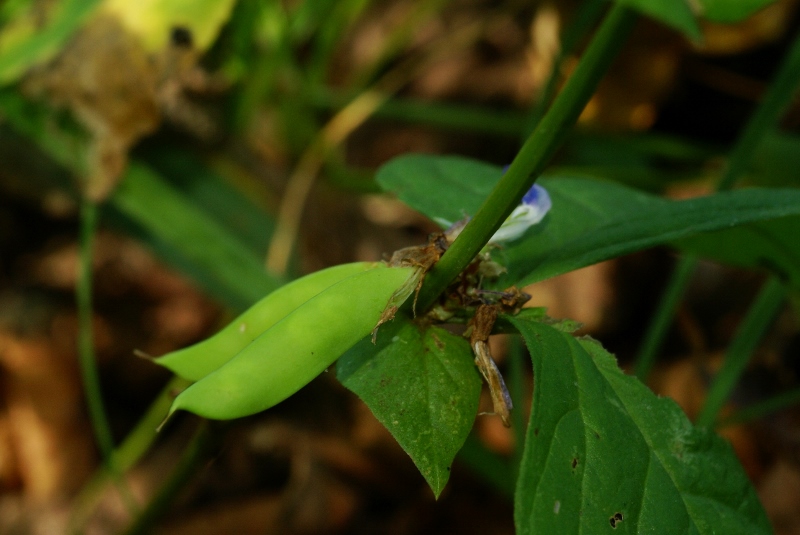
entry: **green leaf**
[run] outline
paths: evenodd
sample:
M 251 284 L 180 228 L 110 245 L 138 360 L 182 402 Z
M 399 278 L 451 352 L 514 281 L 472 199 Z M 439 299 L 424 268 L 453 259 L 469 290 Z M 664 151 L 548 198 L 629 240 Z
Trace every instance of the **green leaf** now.
M 699 0 L 702 10 L 702 17 L 711 21 L 723 23 L 734 23 L 746 19 L 757 11 L 776 1 L 777 0 Z
M 477 412 L 481 385 L 480 377 L 473 363 L 472 353 L 466 340 L 437 327 L 419 326 L 409 320 L 399 317 L 394 321 L 381 327 L 377 336 L 377 345 L 373 345 L 369 338 L 365 338 L 340 358 L 337 364 L 337 376 L 344 385 L 359 396 L 370 408 L 379 421 L 388 429 L 414 462 L 437 498 L 448 480 L 453 459 L 467 438 Z
M 192 46 L 197 50 L 204 51 L 210 47 L 224 24 L 230 16 L 235 0 L 150 0 L 135 2 L 124 0 L 105 0 L 104 11 L 117 17 L 126 29 L 139 37 L 147 51 L 157 52 L 165 49 L 168 44 L 172 30 L 178 26 L 189 31 L 192 37 Z
M 551 195 L 553 207 L 543 221 L 530 229 L 522 238 L 504 245 L 494 256 L 509 272 L 493 284 L 498 287 L 529 284 L 605 260 L 651 247 L 722 229 L 756 229 L 767 221 L 800 215 L 800 190 L 782 189 L 747 189 L 680 201 L 671 201 L 612 183 L 571 176 L 548 176 L 538 181 Z M 409 155 L 392 160 L 379 171 L 376 179 L 384 189 L 395 192 L 400 199 L 430 217 L 454 221 L 475 212 L 501 175 L 502 170 L 491 165 L 462 158 L 421 155 Z M 786 252 L 777 247 L 772 249 L 777 256 L 775 262 L 769 257 L 762 264 L 782 266 L 787 270 Z
M 800 234 L 800 217 L 787 217 L 710 233 L 701 234 L 677 241 L 673 244 L 682 250 L 725 263 L 742 267 L 758 269 L 766 269 L 777 274 L 795 288 L 800 288 L 800 242 L 797 238 Z
M 46 16 L 46 22 L 42 25 L 40 19 L 42 15 L 41 10 L 45 8 L 39 2 L 32 2 L 26 11 L 18 15 L 7 25 L 2 27 L 0 34 L 0 85 L 12 83 L 24 74 L 29 68 L 47 61 L 57 53 L 63 45 L 94 10 L 99 3 L 99 0 L 65 0 L 53 4 Z
M 191 203 L 150 169 L 138 162 L 131 162 L 123 180 L 110 200 L 112 206 L 136 223 L 171 252 L 184 259 L 191 270 L 189 274 L 199 278 L 210 291 L 237 309 L 243 309 L 278 287 L 279 282 L 267 273 L 259 258 L 247 247 L 201 210 Z
M 688 37 L 696 40 L 701 37 L 700 29 L 689 3 L 687 0 L 615 0 L 618 2 L 636 10 L 669 26 L 683 33 Z
M 768 521 L 754 491 L 728 443 L 707 430 L 694 428 L 677 405 L 669 399 L 659 398 L 633 377 L 625 375 L 617 366 L 614 358 L 592 339 L 577 340 L 542 323 L 511 318 L 524 337 L 532 356 L 535 380 L 533 406 L 515 497 L 515 520 L 518 533 L 701 533 L 750 534 L 771 533 Z

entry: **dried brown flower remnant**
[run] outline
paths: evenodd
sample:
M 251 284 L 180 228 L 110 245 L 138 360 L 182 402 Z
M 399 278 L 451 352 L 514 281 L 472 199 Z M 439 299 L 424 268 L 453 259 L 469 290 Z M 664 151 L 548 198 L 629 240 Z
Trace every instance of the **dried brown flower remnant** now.
M 28 75 L 24 83 L 25 92 L 33 96 L 45 96 L 55 107 L 66 108 L 89 134 L 89 145 L 85 163 L 85 181 L 82 188 L 87 197 L 95 201 L 101 201 L 109 196 L 118 182 L 127 164 L 127 154 L 135 143 L 158 128 L 165 116 L 199 137 L 210 138 L 216 129 L 204 112 L 185 98 L 185 90 L 220 89 L 196 65 L 198 53 L 191 46 L 191 34 L 186 30 L 176 29 L 168 47 L 155 57 L 147 52 L 138 37 L 132 34 L 112 15 L 98 15 L 88 22 L 53 61 Z

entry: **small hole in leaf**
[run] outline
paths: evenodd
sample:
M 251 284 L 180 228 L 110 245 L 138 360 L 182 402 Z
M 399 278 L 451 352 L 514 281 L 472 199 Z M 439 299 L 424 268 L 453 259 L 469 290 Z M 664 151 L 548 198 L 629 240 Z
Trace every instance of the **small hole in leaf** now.
M 571 465 L 574 470 L 577 467 L 578 463 L 578 458 L 576 457 L 572 459 L 572 461 Z
M 622 522 L 623 520 L 623 514 L 620 512 L 616 512 L 609 520 L 610 524 L 613 529 L 616 529 L 618 524 Z

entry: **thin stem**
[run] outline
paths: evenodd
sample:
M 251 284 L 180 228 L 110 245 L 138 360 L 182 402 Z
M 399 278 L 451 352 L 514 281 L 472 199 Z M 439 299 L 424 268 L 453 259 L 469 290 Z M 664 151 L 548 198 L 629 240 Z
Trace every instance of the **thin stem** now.
M 721 191 L 730 189 L 746 170 L 753 154 L 763 139 L 765 134 L 775 129 L 786 108 L 791 104 L 800 82 L 800 31 L 795 37 L 791 48 L 785 56 L 760 104 L 754 113 L 734 146 L 725 172 L 720 179 L 716 189 Z
M 204 420 L 186 448 L 177 465 L 154 497 L 127 531 L 125 535 L 132 535 L 152 533 L 152 529 L 157 521 L 168 509 L 174 499 L 180 491 L 197 473 L 200 465 L 207 460 L 210 451 L 224 434 L 223 430 L 214 428 L 210 422 Z M 227 423 L 220 426 L 226 427 Z
M 92 265 L 94 238 L 97 224 L 97 205 L 85 197 L 81 202 L 80 221 L 80 256 L 79 275 L 76 292 L 79 326 L 78 341 L 79 359 L 85 396 L 94 433 L 105 466 L 113 476 L 124 501 L 131 514 L 135 514 L 138 509 L 135 499 L 125 481 L 122 472 L 114 461 L 114 447 L 113 438 L 103 402 L 93 343 L 92 310 Z
M 760 104 L 751 117 L 731 151 L 729 161 L 717 185 L 717 191 L 729 190 L 745 173 L 752 157 L 765 135 L 775 129 L 784 111 L 791 102 L 800 82 L 800 33 L 798 33 L 789 52 L 785 56 L 770 86 Z M 681 262 L 664 292 L 661 304 L 646 333 L 636 361 L 637 377 L 644 381 L 654 362 L 657 351 L 662 346 L 669 322 L 688 284 L 697 262 L 697 256 L 688 255 Z
M 121 444 L 113 451 L 112 458 L 119 472 L 123 472 L 134 466 L 148 450 L 157 436 L 156 429 L 163 420 L 168 411 L 176 392 L 186 388 L 191 382 L 175 376 L 165 386 Z M 112 473 L 104 466 L 96 472 L 90 481 L 84 485 L 74 503 L 68 529 L 68 533 L 80 533 L 84 531 L 83 527 L 92 511 L 98 504 L 108 483 L 114 479 Z
M 654 318 L 650 324 L 635 365 L 636 377 L 643 381 L 647 378 L 655 362 L 656 355 L 664 340 L 696 266 L 697 262 L 697 257 L 693 255 L 688 255 L 681 258 L 673 272 L 655 313 Z
M 771 324 L 775 316 L 783 304 L 787 293 L 786 287 L 773 276 L 764 285 L 755 301 L 748 312 L 729 347 L 722 368 L 716 376 L 711 386 L 704 406 L 696 422 L 698 426 L 704 426 L 708 427 L 714 425 L 719 412 L 735 387 L 744 371 L 752 353 Z
M 722 428 L 735 425 L 739 425 L 764 418 L 764 417 L 789 407 L 800 404 L 800 388 L 796 388 L 789 391 L 777 395 L 769 399 L 754 404 L 738 411 L 733 414 L 718 421 L 716 428 Z
M 528 117 L 526 121 L 526 134 L 530 133 L 542 119 L 556 92 L 561 75 L 561 69 L 565 58 L 574 51 L 583 36 L 587 35 L 592 27 L 599 19 L 606 7 L 606 0 L 585 0 L 581 5 L 576 15 L 564 32 L 561 40 L 560 47 L 553 60 L 553 64 L 546 83 Z
M 418 310 L 427 309 L 447 286 L 478 253 L 514 208 L 542 171 L 577 119 L 628 36 L 636 19 L 635 12 L 620 4 L 615 4 L 596 33 L 577 67 L 552 106 L 523 146 L 497 185 L 459 236 L 434 267 L 426 276 L 425 283 L 420 293 Z

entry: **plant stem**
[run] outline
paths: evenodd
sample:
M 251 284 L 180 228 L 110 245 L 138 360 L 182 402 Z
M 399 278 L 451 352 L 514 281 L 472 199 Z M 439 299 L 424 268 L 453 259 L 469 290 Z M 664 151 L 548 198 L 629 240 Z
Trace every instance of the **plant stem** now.
M 731 189 L 734 184 L 746 170 L 753 154 L 766 134 L 774 130 L 787 107 L 791 104 L 800 82 L 800 32 L 795 36 L 792 46 L 785 56 L 760 104 L 750 119 L 732 150 L 726 170 L 717 185 L 719 191 Z
M 124 501 L 131 514 L 135 514 L 138 509 L 136 502 L 124 479 L 123 474 L 114 460 L 114 446 L 112 434 L 103 403 L 99 377 L 93 343 L 92 310 L 92 265 L 94 238 L 97 224 L 97 207 L 95 203 L 84 197 L 81 202 L 80 219 L 80 256 L 79 275 L 76 292 L 79 326 L 78 341 L 79 359 L 84 392 L 95 437 L 105 466 L 113 476 Z
M 735 387 L 757 345 L 783 304 L 787 291 L 783 284 L 771 276 L 762 288 L 758 296 L 745 317 L 728 349 L 722 368 L 716 376 L 712 384 L 703 408 L 697 420 L 697 426 L 713 426 L 719 412 Z
M 697 264 L 697 258 L 693 255 L 687 255 L 680 259 L 672 274 L 649 327 L 639 352 L 635 365 L 636 377 L 642 381 L 646 379 L 654 364 L 656 355 L 666 335 Z
M 209 421 L 204 420 L 181 457 L 177 465 L 154 497 L 125 533 L 129 535 L 145 534 L 152 533 L 152 529 L 157 520 L 167 511 L 173 500 L 189 480 L 197 474 L 199 465 L 207 459 L 209 453 L 224 434 L 224 429 L 217 429 Z M 227 427 L 228 423 L 219 425 L 223 428 Z
M 529 115 L 526 121 L 525 134 L 529 134 L 538 124 L 544 115 L 556 92 L 564 59 L 576 48 L 583 37 L 589 34 L 591 28 L 599 19 L 606 7 L 605 0 L 585 0 L 580 6 L 575 16 L 561 37 L 560 48 L 553 59 L 553 64 L 546 83 Z
M 175 391 L 184 389 L 191 383 L 186 380 L 175 376 L 165 386 L 123 441 L 113 452 L 112 458 L 119 472 L 123 472 L 133 467 L 148 450 L 157 436 L 156 428 L 162 422 L 170 407 Z M 107 485 L 114 475 L 105 466 L 95 472 L 94 476 L 84 485 L 74 502 L 68 529 L 69 533 L 82 533 L 85 523 L 101 498 Z
M 431 271 L 426 275 L 425 282 L 420 293 L 418 310 L 427 309 L 447 286 L 478 253 L 514 208 L 542 171 L 577 119 L 630 32 L 637 17 L 633 11 L 619 4 L 615 4 L 596 33 L 576 69 L 551 107 L 525 143 L 497 185 L 469 223 Z
M 733 414 L 718 421 L 716 427 L 721 428 L 730 426 L 743 424 L 752 421 L 757 420 L 791 406 L 800 404 L 800 388 L 796 388 L 777 395 L 769 399 L 754 404 L 738 411 Z
M 715 188 L 719 191 L 728 190 L 743 176 L 752 157 L 765 135 L 775 129 L 784 111 L 791 102 L 800 82 L 800 33 L 798 33 L 790 49 L 778 69 L 773 81 L 764 96 L 761 103 L 751 117 L 730 153 L 729 161 Z M 658 309 L 645 335 L 644 340 L 637 356 L 635 368 L 639 379 L 645 380 L 655 360 L 655 355 L 662 344 L 672 318 L 697 263 L 697 255 L 687 255 L 679 264 L 670 280 Z

